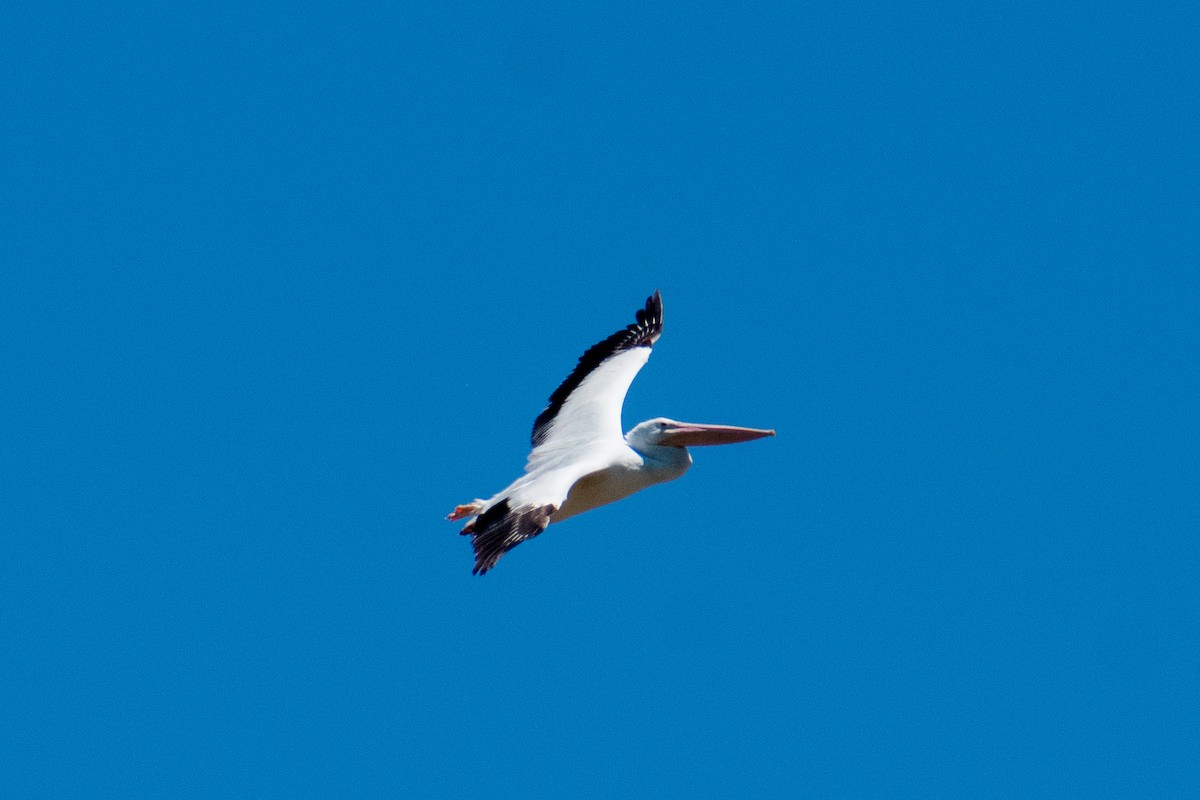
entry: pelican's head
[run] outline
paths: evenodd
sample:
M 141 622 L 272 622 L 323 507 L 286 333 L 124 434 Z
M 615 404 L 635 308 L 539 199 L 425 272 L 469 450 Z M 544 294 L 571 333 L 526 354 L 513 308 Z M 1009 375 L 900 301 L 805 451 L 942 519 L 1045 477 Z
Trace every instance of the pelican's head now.
M 747 428 L 734 426 L 686 423 L 663 418 L 658 418 L 640 423 L 629 432 L 626 438 L 634 445 L 640 444 L 677 447 L 729 444 L 743 442 L 775 435 L 775 430 Z

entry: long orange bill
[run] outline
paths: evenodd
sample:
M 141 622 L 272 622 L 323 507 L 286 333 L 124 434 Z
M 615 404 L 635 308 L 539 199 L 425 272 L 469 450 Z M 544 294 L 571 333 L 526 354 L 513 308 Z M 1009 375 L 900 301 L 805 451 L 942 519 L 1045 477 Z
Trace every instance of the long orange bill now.
M 697 446 L 730 444 L 744 442 L 775 435 L 774 430 L 721 425 L 712 425 L 684 423 L 665 432 L 661 439 L 662 443 L 671 446 Z

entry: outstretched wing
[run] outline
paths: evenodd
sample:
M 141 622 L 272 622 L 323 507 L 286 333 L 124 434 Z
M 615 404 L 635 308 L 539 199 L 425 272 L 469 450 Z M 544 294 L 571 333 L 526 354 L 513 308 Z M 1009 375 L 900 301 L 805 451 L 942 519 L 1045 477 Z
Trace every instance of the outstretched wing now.
M 621 409 L 629 386 L 648 358 L 652 347 L 662 333 L 663 307 L 660 293 L 656 290 L 636 314 L 636 321 L 588 349 L 580 358 L 573 371 L 551 395 L 547 406 L 534 423 L 532 435 L 533 448 L 526 467 L 527 471 L 561 454 L 598 441 L 618 441 L 622 440 Z
M 558 509 L 553 503 L 540 506 L 528 505 L 514 508 L 507 498 L 485 511 L 463 530 L 464 534 L 471 534 L 476 560 L 472 574 L 484 574 L 496 565 L 501 556 L 516 545 L 541 533 L 549 524 L 551 515 Z
M 464 527 L 461 533 L 471 535 L 476 558 L 473 574 L 483 574 L 490 570 L 506 552 L 522 542 L 538 535 L 550 524 L 552 516 L 563 504 L 576 480 L 604 466 L 603 453 L 588 453 L 571 463 L 557 468 L 526 474 L 488 503 L 484 510 Z

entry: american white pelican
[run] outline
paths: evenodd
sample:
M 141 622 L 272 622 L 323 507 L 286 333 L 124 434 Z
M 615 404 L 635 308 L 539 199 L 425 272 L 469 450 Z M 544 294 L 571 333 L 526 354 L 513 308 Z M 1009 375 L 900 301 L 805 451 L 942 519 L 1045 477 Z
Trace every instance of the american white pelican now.
M 775 430 L 683 423 L 663 418 L 644 421 L 622 436 L 621 409 L 627 390 L 662 332 L 663 310 L 661 297 L 657 289 L 631 324 L 588 349 L 562 384 L 551 395 L 547 406 L 535 421 L 525 474 L 490 499 L 457 506 L 447 519 L 456 520 L 472 517 L 460 533 L 472 535 L 476 561 L 473 574 L 486 574 L 510 548 L 541 533 L 548 525 L 623 498 L 642 489 L 683 476 L 692 462 L 687 446 L 737 443 L 775 435 Z

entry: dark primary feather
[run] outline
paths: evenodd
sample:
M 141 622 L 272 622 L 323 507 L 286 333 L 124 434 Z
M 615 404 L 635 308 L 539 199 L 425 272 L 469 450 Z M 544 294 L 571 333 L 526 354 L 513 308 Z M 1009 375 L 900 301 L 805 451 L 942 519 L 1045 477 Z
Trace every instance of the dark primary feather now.
M 462 532 L 471 534 L 476 558 L 473 574 L 484 574 L 496 564 L 503 554 L 522 542 L 538 535 L 548 526 L 552 514 L 558 509 L 552 503 L 542 506 L 526 506 L 515 509 L 511 508 L 507 498 L 483 513 Z
M 638 347 L 651 347 L 661 334 L 663 321 L 663 309 L 660 291 L 656 290 L 647 300 L 644 309 L 636 311 L 636 322 L 615 333 L 588 349 L 580 358 L 573 371 L 551 395 L 547 406 L 535 421 L 531 438 L 534 448 L 543 442 L 548 433 L 553 419 L 571 394 L 593 370 L 614 354 Z

